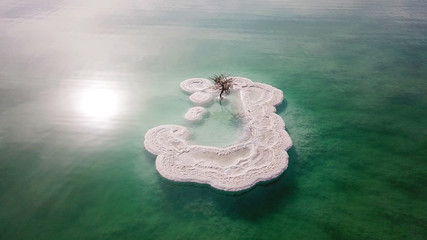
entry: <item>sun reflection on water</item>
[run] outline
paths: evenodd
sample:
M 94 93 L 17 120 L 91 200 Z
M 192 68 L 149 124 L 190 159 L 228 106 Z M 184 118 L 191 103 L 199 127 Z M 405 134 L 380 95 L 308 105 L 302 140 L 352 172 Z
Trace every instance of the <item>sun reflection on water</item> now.
M 90 127 L 92 129 L 104 129 L 113 127 L 115 128 L 122 118 L 126 108 L 125 100 L 126 100 L 128 92 L 125 86 L 119 81 L 123 79 L 123 77 L 117 74 L 106 72 L 108 73 L 85 74 L 84 75 L 65 82 L 64 87 L 70 91 L 71 100 L 70 101 L 74 110 L 72 118 L 76 120 L 82 126 Z
M 101 89 L 93 88 L 95 89 L 90 89 L 83 92 L 78 102 L 77 101 L 78 106 L 78 110 L 87 117 L 101 120 L 105 120 L 110 118 L 114 116 L 118 113 L 119 101 L 119 97 L 117 93 L 112 90 L 106 89 Z

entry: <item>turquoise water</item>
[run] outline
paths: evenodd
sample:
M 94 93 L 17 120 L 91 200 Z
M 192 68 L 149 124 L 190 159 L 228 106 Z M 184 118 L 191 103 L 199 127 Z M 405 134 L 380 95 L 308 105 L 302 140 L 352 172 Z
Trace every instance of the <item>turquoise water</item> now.
M 410 0 L 396 1 L 313 1 L 117 1 L 18 1 L 4 0 L 0 5 L 0 239 L 427 239 L 427 163 L 426 111 L 427 107 L 427 5 L 425 1 Z M 147 129 L 164 124 L 187 124 L 182 116 L 193 105 L 179 88 L 181 80 L 193 77 L 208 77 L 220 71 L 272 85 L 284 91 L 286 100 L 278 109 L 294 142 L 286 172 L 275 181 L 259 185 L 247 192 L 236 195 L 227 194 L 202 185 L 175 183 L 164 179 L 155 171 L 155 157 L 143 149 L 142 143 Z M 211 106 L 214 112 L 199 125 L 193 125 L 195 142 L 216 145 L 236 141 L 241 133 L 239 122 L 217 106 Z

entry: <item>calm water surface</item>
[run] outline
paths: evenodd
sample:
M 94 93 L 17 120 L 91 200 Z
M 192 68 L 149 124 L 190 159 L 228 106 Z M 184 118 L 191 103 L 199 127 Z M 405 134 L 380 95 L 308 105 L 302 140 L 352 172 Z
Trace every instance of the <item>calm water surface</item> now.
M 358 1 L 354 0 L 252 1 L 138 1 L 122 0 L 94 1 L 2 0 L 0 7 L 0 239 L 420 239 L 427 239 L 427 125 L 427 2 L 419 0 Z M 248 192 L 236 195 L 216 191 L 204 185 L 175 183 L 162 178 L 155 170 L 155 157 L 143 148 L 142 143 L 147 129 L 163 124 L 187 125 L 194 134 L 192 140 L 197 143 L 222 146 L 239 139 L 242 134 L 239 119 L 216 105 L 210 106 L 211 114 L 199 125 L 189 125 L 183 117 L 188 108 L 194 106 L 178 85 L 183 79 L 194 77 L 208 77 L 220 71 L 241 76 L 272 85 L 284 91 L 286 100 L 278 109 L 294 142 L 290 155 L 289 167 L 279 179 L 267 184 L 260 184 Z

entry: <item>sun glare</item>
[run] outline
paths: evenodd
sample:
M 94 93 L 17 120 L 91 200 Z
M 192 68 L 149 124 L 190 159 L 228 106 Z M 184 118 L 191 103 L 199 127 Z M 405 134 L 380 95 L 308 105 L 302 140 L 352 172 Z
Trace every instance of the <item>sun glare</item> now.
M 89 90 L 82 94 L 79 104 L 79 110 L 84 114 L 89 117 L 101 119 L 107 119 L 111 117 L 117 113 L 118 109 L 118 95 L 110 90 L 96 89 L 92 89 L 94 90 Z

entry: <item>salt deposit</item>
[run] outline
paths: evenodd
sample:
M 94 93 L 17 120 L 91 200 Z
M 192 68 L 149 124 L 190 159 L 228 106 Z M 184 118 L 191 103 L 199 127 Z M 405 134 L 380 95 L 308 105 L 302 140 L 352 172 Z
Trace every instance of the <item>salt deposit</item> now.
M 147 150 L 152 153 L 158 155 L 156 161 L 156 167 L 159 173 L 166 178 L 174 181 L 204 183 L 208 184 L 215 188 L 227 191 L 239 191 L 247 189 L 253 186 L 258 182 L 272 179 L 280 175 L 288 167 L 288 157 L 287 150 L 292 146 L 292 142 L 288 134 L 285 130 L 285 124 L 281 117 L 275 113 L 275 107 L 283 101 L 283 91 L 266 84 L 253 82 L 249 79 L 240 77 L 233 77 L 233 91 L 239 91 L 243 109 L 243 121 L 246 125 L 244 128 L 246 132 L 243 139 L 225 148 L 195 145 L 187 140 L 190 135 L 189 130 L 183 126 L 173 125 L 167 125 L 159 126 L 149 130 L 146 134 L 144 144 Z M 213 85 L 209 80 L 201 78 L 192 78 L 182 82 L 180 86 L 183 90 L 197 95 L 195 103 L 205 102 L 200 100 L 209 94 L 209 100 L 219 93 L 213 89 Z M 202 116 L 201 112 L 206 109 L 200 109 L 191 108 L 184 117 L 197 119 Z
M 191 101 L 197 104 L 204 104 L 209 103 L 212 99 L 212 94 L 204 92 L 199 91 L 194 93 L 189 97 Z
M 207 110 L 205 108 L 201 107 L 193 107 L 188 110 L 184 117 L 185 117 L 185 119 L 192 121 L 196 121 L 201 119 L 207 112 Z

